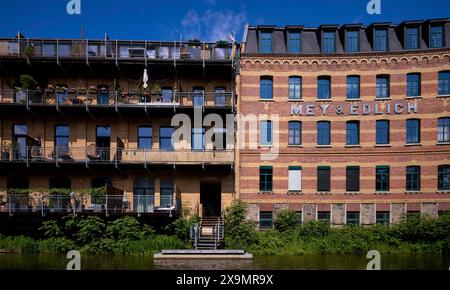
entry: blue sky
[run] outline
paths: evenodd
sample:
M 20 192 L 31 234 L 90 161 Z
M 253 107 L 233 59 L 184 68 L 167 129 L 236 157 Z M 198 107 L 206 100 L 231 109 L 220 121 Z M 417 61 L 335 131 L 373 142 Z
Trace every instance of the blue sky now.
M 235 30 L 240 42 L 244 23 L 248 22 L 252 25 L 263 24 L 273 24 L 283 26 L 287 24 L 301 24 L 307 26 L 316 26 L 322 24 L 369 23 L 381 21 L 390 21 L 395 23 L 407 20 L 450 17 L 450 0 L 381 0 L 381 15 L 367 15 L 366 6 L 369 0 L 248 0 L 244 1 L 230 0 L 81 0 L 81 15 L 67 15 L 66 8 L 67 0 L 2 0 L 0 12 L 0 37 L 12 37 L 19 31 L 27 37 L 72 38 L 80 37 L 81 26 L 84 26 L 85 36 L 89 38 L 103 38 L 105 32 L 113 39 L 179 40 L 181 35 L 184 40 L 195 38 L 210 41 L 224 39 L 229 32 Z

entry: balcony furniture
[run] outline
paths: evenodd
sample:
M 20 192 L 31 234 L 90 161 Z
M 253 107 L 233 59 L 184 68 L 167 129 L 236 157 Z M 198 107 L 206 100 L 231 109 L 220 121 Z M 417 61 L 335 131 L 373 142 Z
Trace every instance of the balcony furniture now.
M 39 146 L 32 146 L 30 154 L 32 162 L 33 161 L 41 161 L 45 160 L 45 158 L 42 152 L 42 148 Z
M 95 145 L 96 144 L 90 144 L 86 149 L 86 153 L 89 160 L 96 161 L 101 160 L 101 153 L 97 149 Z

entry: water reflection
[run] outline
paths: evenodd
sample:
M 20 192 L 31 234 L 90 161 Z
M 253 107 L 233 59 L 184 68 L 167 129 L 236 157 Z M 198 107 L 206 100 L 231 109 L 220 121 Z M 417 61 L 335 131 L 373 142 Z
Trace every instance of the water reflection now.
M 369 260 L 363 255 L 320 255 L 256 257 L 252 260 L 222 260 L 218 259 L 214 260 L 197 259 L 193 260 L 153 260 L 153 256 L 145 255 L 119 256 L 95 255 L 82 255 L 81 269 L 88 270 L 142 270 L 165 269 L 194 270 L 261 270 L 278 269 L 287 270 L 316 269 L 365 269 Z M 12 269 L 29 270 L 41 269 L 46 270 L 64 270 L 68 261 L 64 255 L 34 254 L 0 254 L 0 270 Z M 381 269 L 435 269 L 448 270 L 450 266 L 450 255 L 381 255 Z

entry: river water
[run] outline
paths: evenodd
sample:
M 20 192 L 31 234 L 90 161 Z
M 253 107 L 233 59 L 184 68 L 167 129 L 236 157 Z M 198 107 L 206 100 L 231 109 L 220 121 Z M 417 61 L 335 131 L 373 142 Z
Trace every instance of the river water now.
M 365 269 L 369 260 L 364 255 L 321 255 L 256 257 L 252 260 L 176 260 L 154 261 L 152 256 L 145 255 L 127 256 L 114 256 L 94 255 L 82 256 L 81 263 L 81 269 L 88 270 L 155 270 L 159 269 L 196 270 L 259 270 L 282 269 L 288 270 L 311 269 Z M 0 270 L 33 270 L 37 269 L 50 270 L 64 270 L 68 261 L 64 255 L 34 254 L 0 254 Z M 381 255 L 381 269 L 435 269 L 448 270 L 450 266 L 450 255 L 443 256 L 439 255 Z

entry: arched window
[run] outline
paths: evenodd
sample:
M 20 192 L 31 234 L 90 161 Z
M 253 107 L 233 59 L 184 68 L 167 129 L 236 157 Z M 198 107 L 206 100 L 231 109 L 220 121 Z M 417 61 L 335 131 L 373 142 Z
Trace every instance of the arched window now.
M 103 187 L 109 185 L 107 186 L 112 186 L 112 178 L 108 177 L 96 177 L 91 180 L 91 186 L 92 188 L 96 188 Z
M 54 177 L 49 180 L 49 188 L 52 189 L 56 188 L 57 189 L 71 189 L 71 179 L 65 176 L 56 176 L 58 177 Z

